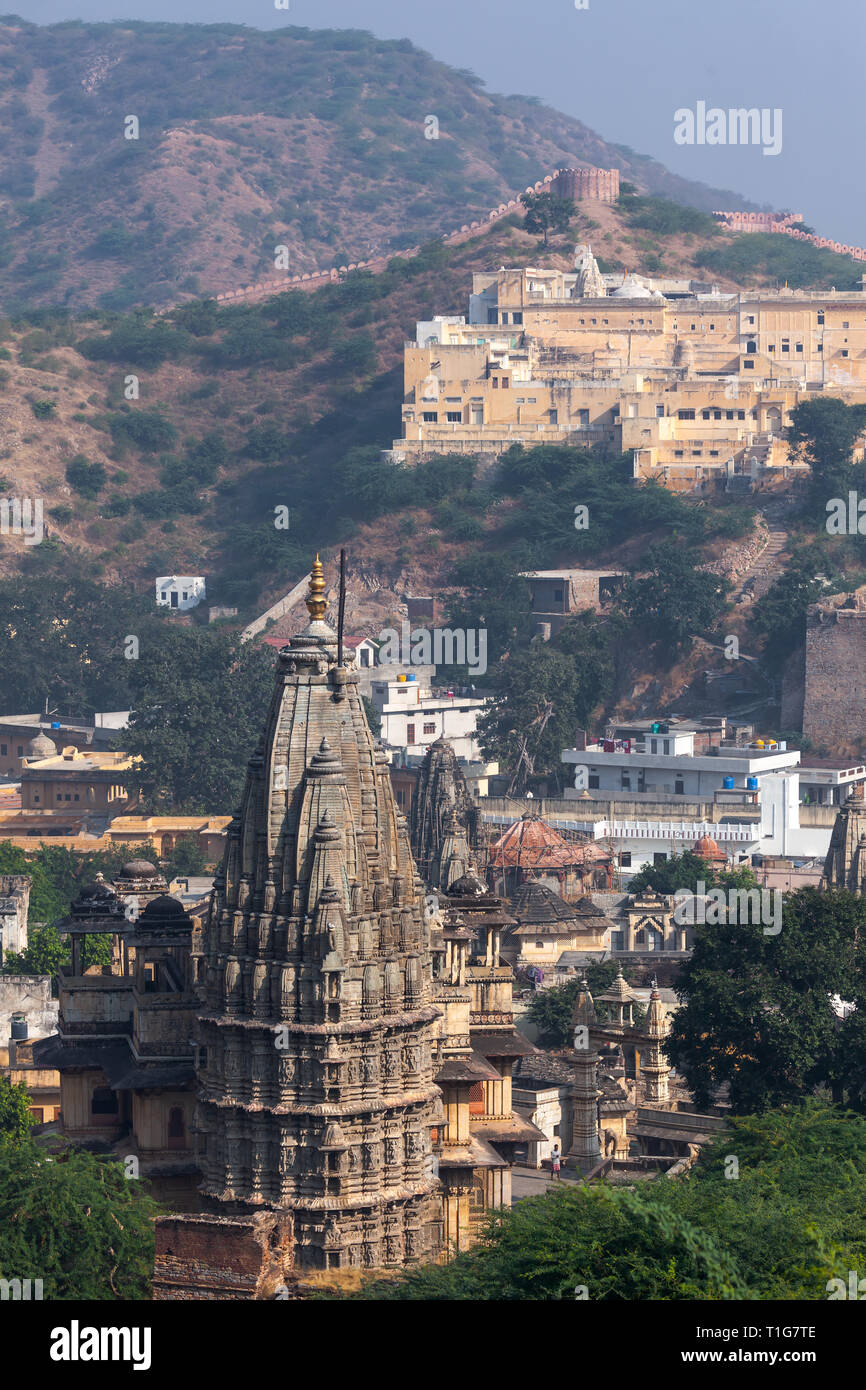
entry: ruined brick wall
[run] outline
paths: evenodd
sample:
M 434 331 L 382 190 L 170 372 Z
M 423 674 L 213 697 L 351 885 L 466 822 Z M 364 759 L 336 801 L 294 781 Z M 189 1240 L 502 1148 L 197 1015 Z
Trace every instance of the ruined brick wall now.
M 276 1297 L 290 1271 L 292 1251 L 291 1218 L 288 1214 L 261 1212 L 248 1217 L 224 1217 L 205 1214 L 178 1214 L 158 1217 L 155 1222 L 155 1246 L 153 1300 L 270 1300 Z
M 819 748 L 841 749 L 858 745 L 866 735 L 866 692 L 861 675 L 866 665 L 866 608 L 859 605 L 860 594 L 847 599 L 851 606 L 816 605 L 810 608 L 807 618 L 803 720 L 803 732 Z

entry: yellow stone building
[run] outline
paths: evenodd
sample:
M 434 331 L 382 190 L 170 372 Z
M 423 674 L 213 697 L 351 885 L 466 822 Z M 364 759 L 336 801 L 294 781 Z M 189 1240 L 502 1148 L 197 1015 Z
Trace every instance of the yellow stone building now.
M 605 445 L 612 452 L 633 452 L 635 478 L 656 480 L 673 489 L 784 487 L 809 470 L 790 456 L 781 434 L 797 402 L 825 393 L 852 403 L 866 401 L 866 287 L 850 291 L 761 290 L 726 294 L 710 283 L 601 273 L 589 246 L 577 247 L 574 270 L 507 268 L 474 275 L 468 316 L 439 317 L 419 323 L 404 353 L 403 439 L 394 442 L 394 456 L 412 463 L 446 451 L 496 457 L 513 444 Z

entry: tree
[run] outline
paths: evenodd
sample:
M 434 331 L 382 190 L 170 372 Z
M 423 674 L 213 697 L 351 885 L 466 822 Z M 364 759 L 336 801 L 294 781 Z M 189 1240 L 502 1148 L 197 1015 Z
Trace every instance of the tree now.
M 674 854 L 660 863 L 648 864 L 631 878 L 628 891 L 637 894 L 649 889 L 663 895 L 671 895 L 682 889 L 697 893 L 699 883 L 738 888 L 748 888 L 756 886 L 757 880 L 752 870 L 740 868 L 736 870 L 717 872 L 711 863 L 692 851 L 685 851 L 680 855 Z
M 179 836 L 171 853 L 169 862 L 166 867 L 166 876 L 174 877 L 180 875 L 200 875 L 205 872 L 207 864 L 206 857 L 196 836 L 192 835 Z
M 578 976 L 564 983 L 535 991 L 527 1010 L 527 1017 L 539 1029 L 539 1041 L 543 1046 L 558 1047 L 571 1046 L 573 1039 L 572 1013 L 580 981 Z M 589 964 L 586 971 L 586 980 L 592 995 L 602 993 L 609 988 L 617 974 L 617 964 L 610 962 Z
M 763 659 L 770 670 L 778 674 L 790 656 L 805 640 L 806 617 L 809 606 L 835 590 L 838 581 L 830 578 L 834 571 L 834 566 L 827 556 L 825 546 L 814 544 L 799 548 L 791 562 L 762 598 L 756 602 L 750 612 L 749 623 L 754 633 L 764 640 Z M 827 578 L 818 578 L 821 573 Z
M 128 784 L 142 786 L 145 805 L 153 811 L 195 814 L 229 813 L 241 798 L 247 763 L 255 748 L 273 686 L 273 653 L 267 647 L 241 642 L 239 634 L 195 627 L 183 629 L 168 627 L 160 644 L 151 644 L 132 665 L 133 714 L 121 737 L 123 747 L 143 761 L 127 778 Z
M 834 1279 L 847 1291 L 850 1270 L 863 1270 L 866 1256 L 866 1118 L 830 1104 L 813 1100 L 747 1117 L 733 1117 L 722 1137 L 704 1146 L 686 1181 L 657 1176 L 632 1190 L 562 1182 L 542 1197 L 526 1199 L 490 1218 L 476 1246 L 448 1262 L 406 1270 L 387 1282 L 375 1279 L 347 1297 L 364 1300 L 404 1301 L 555 1300 L 573 1303 L 583 1289 L 590 1300 L 826 1300 Z M 316 1298 L 346 1298 L 340 1291 L 323 1290 Z
M 644 558 L 647 573 L 626 583 L 619 597 L 619 607 L 670 657 L 677 656 L 692 635 L 712 629 L 725 609 L 725 597 L 731 587 L 728 581 L 708 571 L 700 569 L 700 556 L 680 544 L 657 543 L 649 547 Z
M 122 1161 L 68 1148 L 48 1154 L 28 1139 L 16 1145 L 0 1146 L 0 1278 L 42 1278 L 45 1300 L 149 1300 L 153 1257 L 152 1220 L 158 1209 L 141 1182 L 126 1177 Z
M 22 1084 L 14 1084 L 6 1077 L 0 1075 L 0 1151 L 9 1147 L 17 1147 L 27 1140 L 31 1126 L 34 1122 L 30 1107 L 30 1099 L 26 1086 Z
M 576 207 L 573 200 L 559 197 L 550 193 L 524 193 L 519 200 L 526 209 L 524 221 L 525 229 L 532 234 L 543 236 L 543 244 L 547 247 L 550 233 L 566 233 L 576 213 Z
M 563 653 L 537 639 L 526 649 L 513 652 L 494 669 L 490 681 L 492 693 L 488 707 L 478 720 L 478 732 L 484 757 L 502 761 L 513 773 L 509 793 L 524 791 L 532 775 L 559 771 L 561 749 L 571 744 L 578 721 L 574 684 L 574 663 Z
M 812 1095 L 816 1087 L 828 1086 L 858 1109 L 866 1104 L 866 1057 L 860 1009 L 840 1024 L 830 1002 L 833 996 L 865 1004 L 866 901 L 846 891 L 822 892 L 809 888 L 787 895 L 779 934 L 766 934 L 760 921 L 694 925 L 694 951 L 680 968 L 676 988 L 682 1005 L 675 1013 L 666 1049 L 671 1062 L 683 1074 L 699 1108 L 708 1103 L 719 1086 L 728 1083 L 731 1107 L 740 1114 L 758 1111 Z
M 862 483 L 865 470 L 862 465 L 855 468 L 852 462 L 854 445 L 866 426 L 866 405 L 847 405 L 837 397 L 819 397 L 799 402 L 790 413 L 790 424 L 785 431 L 785 436 L 794 453 L 806 461 L 812 469 L 812 494 L 823 515 L 826 502 L 835 497 L 845 497 L 848 489 Z

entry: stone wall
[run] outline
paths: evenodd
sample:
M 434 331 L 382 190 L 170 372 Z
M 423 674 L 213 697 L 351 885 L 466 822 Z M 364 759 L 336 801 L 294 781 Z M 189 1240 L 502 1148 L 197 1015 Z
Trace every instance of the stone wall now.
M 233 1218 L 204 1214 L 179 1214 L 158 1217 L 155 1222 L 155 1244 L 153 1296 L 155 1301 L 242 1299 L 272 1300 L 289 1295 L 283 1283 L 291 1262 L 291 1217 L 273 1212 L 261 1212 L 250 1216 Z
M 857 746 L 863 741 L 866 728 L 866 699 L 861 674 L 866 666 L 866 587 L 852 595 L 810 607 L 807 617 L 805 652 L 805 686 L 802 730 L 817 748 L 843 749 Z
M 28 1024 L 28 1033 L 31 1038 L 48 1036 L 56 1031 L 58 1016 L 58 1001 L 51 998 L 51 981 L 48 975 L 10 975 L 0 977 L 0 1040 L 5 1046 L 10 1034 L 12 1013 L 24 1013 Z

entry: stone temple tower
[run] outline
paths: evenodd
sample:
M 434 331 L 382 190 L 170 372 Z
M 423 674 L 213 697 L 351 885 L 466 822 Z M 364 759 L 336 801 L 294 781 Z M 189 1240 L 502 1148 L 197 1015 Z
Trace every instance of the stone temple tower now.
M 340 665 L 336 633 L 326 624 L 323 569 L 316 558 L 307 603 L 312 622 L 279 653 L 276 681 L 262 741 L 250 764 L 242 804 L 232 824 L 204 935 L 204 998 L 198 1021 L 198 1123 L 203 1197 L 210 1213 L 231 1217 L 271 1210 L 290 1220 L 292 1261 L 297 1270 L 394 1267 L 436 1256 L 441 1238 L 441 1209 L 430 1136 L 443 1117 L 431 1056 L 432 1027 L 439 1014 L 432 1000 L 429 925 L 403 819 L 396 808 L 386 763 L 369 730 L 350 656 Z

